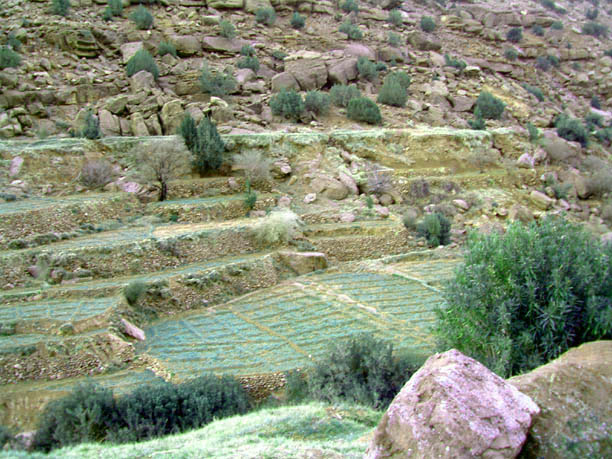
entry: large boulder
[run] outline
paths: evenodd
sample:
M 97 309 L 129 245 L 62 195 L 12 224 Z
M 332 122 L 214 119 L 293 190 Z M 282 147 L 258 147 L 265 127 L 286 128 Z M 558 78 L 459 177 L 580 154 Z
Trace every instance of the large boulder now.
M 571 450 L 582 452 L 582 457 L 612 457 L 612 363 L 612 340 L 587 343 L 570 350 L 555 360 L 528 373 L 511 378 L 507 381 L 523 393 L 529 395 L 542 409 L 540 414 L 536 416 L 521 454 L 527 458 L 548 458 L 575 457 Z
M 239 53 L 243 45 L 248 44 L 246 41 L 238 39 L 229 39 L 224 37 L 216 36 L 210 37 L 203 37 L 202 44 L 203 48 L 207 51 L 211 51 L 224 53 L 229 54 L 234 54 Z
M 175 47 L 178 55 L 182 57 L 189 57 L 194 55 L 198 55 L 202 50 L 202 46 L 199 39 L 195 36 L 191 35 L 176 35 L 171 38 L 172 43 Z
M 297 59 L 285 63 L 285 71 L 291 74 L 297 81 L 302 91 L 306 91 L 318 89 L 322 88 L 327 83 L 328 77 L 327 68 L 324 61 L 320 59 Z
M 346 85 L 348 82 L 356 79 L 358 75 L 357 63 L 358 59 L 354 57 L 349 57 L 329 64 L 328 69 L 328 73 L 329 79 L 332 84 L 339 84 Z
M 179 99 L 175 99 L 164 104 L 161 111 L 160 116 L 164 132 L 167 136 L 175 133 L 183 120 L 184 112 L 182 105 L 182 103 Z
M 271 80 L 271 86 L 272 92 L 279 92 L 283 90 L 293 89 L 298 90 L 300 89 L 299 83 L 296 79 L 291 73 L 287 72 L 283 72 L 274 76 Z
M 125 43 L 120 46 L 120 50 L 122 55 L 122 63 L 126 65 L 130 58 L 136 54 L 139 50 L 144 49 L 144 43 L 139 41 L 140 42 L 133 42 Z
M 375 51 L 371 48 L 365 45 L 357 43 L 352 43 L 347 45 L 343 52 L 347 56 L 357 57 L 357 58 L 361 57 L 365 57 L 371 60 L 376 60 L 376 55 Z
M 531 399 L 478 362 L 455 350 L 431 356 L 421 369 L 413 375 L 393 401 L 377 427 L 365 457 L 370 459 L 419 457 L 424 458 L 471 458 L 475 457 L 498 458 L 513 458 L 519 453 L 525 440 L 534 415 L 539 413 L 539 408 Z

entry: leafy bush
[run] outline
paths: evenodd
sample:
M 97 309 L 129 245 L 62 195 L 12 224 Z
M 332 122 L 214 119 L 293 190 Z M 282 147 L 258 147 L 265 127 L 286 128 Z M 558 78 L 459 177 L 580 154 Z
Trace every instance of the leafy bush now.
M 309 91 L 306 95 L 304 100 L 305 106 L 306 111 L 309 111 L 318 115 L 325 115 L 328 113 L 330 105 L 330 96 L 324 92 L 318 91 Z
M 199 81 L 203 92 L 208 93 L 214 96 L 221 97 L 225 96 L 235 90 L 237 86 L 237 82 L 233 76 L 227 72 L 215 72 L 211 71 L 207 63 L 204 61 L 201 71 Z
M 298 30 L 302 29 L 305 25 L 305 18 L 296 11 L 293 14 L 290 21 L 291 27 L 297 30 Z
M 349 40 L 360 40 L 363 38 L 363 34 L 359 28 L 359 27 L 349 22 L 343 22 L 339 28 L 339 32 L 346 34 Z
M 194 157 L 193 164 L 198 171 L 202 174 L 208 171 L 215 171 L 219 169 L 223 162 L 223 155 L 226 149 L 225 144 L 219 134 L 215 123 L 211 121 L 208 117 L 203 117 L 197 127 L 196 139 L 193 151 Z
M 17 38 L 15 32 L 10 32 L 7 38 L 7 40 L 6 44 L 15 51 L 18 52 L 20 51 L 22 45 L 21 41 Z
M 110 10 L 113 16 L 121 16 L 123 11 L 123 4 L 122 0 L 108 0 L 108 7 Z
M 612 128 L 608 126 L 608 128 L 601 129 L 596 131 L 594 135 L 597 140 L 609 147 L 612 143 Z
M 226 20 L 221 20 L 219 23 L 220 32 L 219 32 L 221 36 L 226 38 L 228 39 L 232 39 L 236 37 L 236 30 L 233 24 L 230 22 Z
M 595 22 L 589 22 L 584 24 L 582 28 L 582 33 L 584 34 L 593 36 L 597 38 L 603 37 L 607 37 L 609 30 L 608 26 Z
M 388 406 L 403 385 L 422 364 L 425 358 L 406 354 L 400 358 L 393 356 L 393 345 L 382 340 L 378 340 L 369 335 L 358 335 L 339 343 L 331 345 L 327 355 L 319 361 L 314 363 L 314 367 L 307 372 L 307 381 L 308 391 L 311 397 L 329 402 L 346 401 L 372 406 L 378 409 L 382 409 Z
M 274 50 L 272 53 L 272 57 L 275 59 L 283 61 L 288 55 L 288 54 L 282 51 L 278 50 Z
M 593 95 L 590 102 L 591 107 L 600 110 L 601 108 L 601 104 L 598 96 L 597 95 Z
M 420 26 L 421 30 L 422 30 L 429 33 L 434 31 L 436 27 L 436 25 L 435 21 L 432 17 L 428 16 L 422 16 L 420 20 Z
M 273 211 L 263 219 L 263 221 L 254 228 L 254 236 L 257 242 L 266 246 L 280 244 L 286 244 L 296 236 L 299 230 L 300 222 L 298 215 L 288 209 L 282 209 Z
M 501 117 L 505 108 L 505 103 L 488 92 L 484 91 L 480 93 L 480 94 L 476 102 L 476 108 L 480 110 L 481 114 L 484 119 L 495 119 L 499 120 Z
M 504 52 L 504 57 L 510 61 L 516 61 L 518 57 L 518 53 L 515 49 L 511 48 L 507 48 Z
M 132 281 L 124 288 L 123 293 L 125 298 L 129 305 L 134 306 L 136 305 L 143 294 L 145 294 L 148 288 L 145 282 L 141 281 Z
M 389 45 L 394 47 L 398 47 L 402 46 L 403 42 L 402 41 L 402 37 L 398 34 L 394 32 L 389 32 L 388 37 L 388 41 Z
M 264 183 L 270 180 L 270 169 L 273 161 L 269 158 L 264 156 L 260 151 L 250 150 L 243 151 L 245 152 L 234 155 L 232 161 L 233 169 L 235 170 L 242 171 L 247 181 L 249 189 L 251 184 Z
M 69 132 L 74 137 L 85 138 L 93 140 L 98 139 L 102 137 L 102 132 L 101 132 L 98 118 L 93 115 L 91 111 L 88 111 L 84 121 L 83 127 L 79 130 Z
M 270 105 L 273 115 L 280 116 L 291 119 L 298 120 L 304 111 L 305 109 L 305 104 L 300 94 L 293 90 L 283 90 L 272 97 L 270 101 Z
M 517 222 L 510 224 L 504 235 L 492 234 L 487 236 L 474 233 L 469 236 L 464 264 L 457 270 L 455 279 L 445 288 L 445 306 L 437 310 L 438 324 L 435 330 L 441 349 L 455 348 L 476 359 L 503 377 L 528 371 L 556 357 L 570 348 L 588 341 L 612 337 L 611 295 L 612 289 L 612 245 L 604 246 L 580 227 L 560 219 L 548 217 L 541 222 L 524 226 Z
M 455 58 L 451 58 L 450 55 L 446 54 L 444 55 L 445 61 L 445 65 L 448 66 L 458 69 L 458 70 L 463 71 L 467 66 L 466 62 L 462 60 L 459 60 Z
M 185 145 L 190 152 L 194 152 L 197 141 L 197 127 L 195 121 L 191 115 L 186 112 L 180 125 L 178 131 L 179 135 L 183 138 Z
M 436 247 L 440 245 L 448 245 L 450 242 L 450 233 L 451 223 L 445 216 L 440 213 L 427 214 L 422 221 L 417 224 L 417 233 L 419 237 L 423 237 L 427 240 L 429 247 Z
M 536 59 L 536 63 L 535 65 L 537 69 L 546 72 L 550 69 L 551 65 L 550 62 L 546 56 L 540 56 Z
M 15 68 L 19 66 L 21 61 L 19 54 L 14 51 L 10 47 L 6 46 L 0 46 L 0 71 L 10 67 Z
M 148 30 L 152 28 L 154 22 L 153 17 L 149 11 L 143 5 L 139 5 L 139 7 L 130 14 L 130 18 L 136 25 L 138 29 L 143 30 Z
M 596 127 L 603 127 L 604 123 L 604 119 L 602 115 L 593 112 L 589 112 L 585 117 L 585 121 L 587 128 L 587 129 L 592 130 Z
M 7 427 L 0 425 L 0 449 L 1 451 L 4 446 L 4 445 L 13 439 L 13 434 L 12 430 Z
M 371 124 L 379 124 L 382 122 L 382 118 L 379 107 L 373 101 L 366 97 L 352 98 L 347 107 L 347 114 L 348 118 L 357 121 L 362 121 Z
M 399 27 L 403 25 L 403 18 L 401 12 L 397 9 L 395 9 L 390 11 L 388 16 L 387 21 L 397 27 Z
M 348 105 L 351 99 L 358 98 L 362 96 L 358 88 L 354 85 L 342 85 L 336 84 L 331 88 L 330 93 L 330 97 L 334 105 L 344 108 L 348 107 Z
M 358 13 L 359 11 L 358 3 L 354 0 L 346 0 L 341 4 L 341 8 L 344 12 L 349 13 L 353 12 Z
M 240 54 L 243 56 L 255 56 L 255 50 L 251 45 L 247 44 L 246 44 L 241 47 Z
M 596 8 L 592 8 L 594 9 L 589 9 L 587 10 L 585 15 L 588 20 L 593 21 L 598 17 L 599 13 L 598 9 Z
M 157 54 L 157 55 L 161 57 L 167 54 L 171 54 L 172 56 L 177 57 L 177 51 L 175 47 L 172 43 L 164 41 L 163 41 L 158 45 Z
M 376 69 L 376 64 L 365 57 L 362 56 L 358 58 L 357 67 L 359 75 L 369 81 L 372 81 L 378 77 L 378 72 Z
M 46 406 L 40 417 L 37 430 L 33 439 L 33 449 L 46 452 L 55 448 L 85 442 L 100 441 L 104 439 L 108 429 L 116 419 L 115 403 L 112 391 L 88 382 L 76 386 L 70 394 L 63 398 L 52 401 Z
M 516 28 L 512 28 L 507 32 L 506 39 L 509 41 L 513 43 L 519 43 L 522 39 L 522 28 L 518 27 L 514 27 Z
M 474 112 L 474 120 L 468 120 L 468 124 L 472 130 L 486 130 L 486 123 L 482 115 L 481 109 L 477 106 Z
M 540 137 L 540 132 L 538 128 L 530 122 L 528 122 L 527 125 L 527 129 L 529 136 L 530 141 L 533 143 L 537 142 L 537 141 Z
M 538 24 L 534 24 L 536 25 L 533 25 L 531 30 L 533 34 L 540 37 L 544 36 L 544 30 L 542 26 Z
M 562 21 L 555 21 L 551 24 L 551 28 L 555 30 L 563 30 L 564 26 Z
M 69 0 L 52 0 L 52 6 L 51 10 L 53 14 L 63 16 L 67 16 L 71 5 Z
M 400 107 L 404 107 L 408 98 L 407 89 L 411 81 L 409 76 L 404 72 L 393 72 L 386 76 L 378 95 L 377 102 L 387 105 Z
M 276 14 L 274 8 L 270 7 L 266 7 L 264 8 L 260 8 L 255 11 L 255 19 L 257 23 L 266 24 L 264 25 L 270 26 L 274 24 L 276 20 Z
M 585 148 L 588 144 L 588 138 L 589 134 L 587 130 L 580 120 L 569 117 L 565 114 L 561 114 L 556 118 L 555 125 L 557 133 L 560 137 L 570 141 L 577 141 Z
M 97 189 L 102 188 L 109 183 L 113 181 L 115 173 L 112 166 L 107 160 L 97 160 L 96 159 L 85 162 L 81 170 L 80 176 L 80 180 L 83 185 L 89 189 Z
M 259 59 L 255 56 L 244 56 L 239 60 L 237 64 L 238 68 L 248 68 L 252 70 L 253 70 L 253 72 L 257 73 L 260 67 Z
M 145 49 L 139 49 L 128 61 L 126 67 L 126 71 L 128 78 L 143 70 L 151 73 L 156 80 L 159 76 L 159 70 L 156 64 L 154 59 L 149 52 Z
M 535 96 L 540 102 L 545 100 L 544 99 L 543 91 L 539 88 L 525 83 L 524 85 L 523 83 L 523 88 L 529 93 Z

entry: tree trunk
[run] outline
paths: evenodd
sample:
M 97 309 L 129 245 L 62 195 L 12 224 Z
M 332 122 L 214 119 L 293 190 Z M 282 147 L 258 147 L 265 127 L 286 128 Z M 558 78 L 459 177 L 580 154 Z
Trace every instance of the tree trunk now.
M 167 198 L 167 183 L 164 181 L 162 181 L 161 184 L 159 199 L 159 201 L 165 201 Z

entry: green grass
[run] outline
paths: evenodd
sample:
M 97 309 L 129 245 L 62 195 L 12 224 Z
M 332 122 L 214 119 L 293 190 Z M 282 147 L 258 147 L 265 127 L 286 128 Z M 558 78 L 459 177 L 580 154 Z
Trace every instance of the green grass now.
M 114 457 L 129 458 L 145 457 L 190 458 L 212 457 L 217 458 L 268 458 L 305 457 L 317 449 L 325 458 L 335 454 L 347 458 L 361 458 L 369 442 L 369 434 L 379 422 L 382 413 L 371 409 L 353 405 L 330 406 L 319 403 L 260 410 L 243 416 L 236 416 L 211 423 L 202 429 L 145 442 L 121 445 L 86 444 L 56 450 L 49 456 L 41 454 L 30 454 L 23 452 L 0 452 L 0 458 L 9 457 L 36 458 L 40 457 L 85 458 Z
M 56 300 L 43 300 L 30 303 L 26 303 L 10 306 L 0 306 L 0 322 L 13 320 L 20 321 L 27 321 L 42 320 L 46 319 L 61 322 L 74 322 L 93 317 L 101 314 L 113 307 L 117 306 L 120 301 L 118 298 L 82 298 L 84 299 L 70 301 Z

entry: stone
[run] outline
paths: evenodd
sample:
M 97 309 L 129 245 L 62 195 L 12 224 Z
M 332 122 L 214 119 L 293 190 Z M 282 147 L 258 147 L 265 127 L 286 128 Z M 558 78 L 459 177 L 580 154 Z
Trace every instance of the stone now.
M 401 63 L 405 61 L 405 53 L 400 48 L 391 46 L 383 46 L 378 51 L 378 60 L 386 62 L 395 61 Z
M 336 200 L 341 200 L 346 198 L 349 193 L 349 189 L 340 181 L 330 177 L 324 176 L 319 176 L 311 181 L 310 186 L 315 193 L 320 194 L 329 199 Z
M 248 44 L 246 41 L 237 39 L 229 39 L 224 37 L 218 36 L 212 37 L 204 37 L 202 41 L 203 50 L 220 52 L 228 54 L 234 54 L 239 53 L 243 45 Z
M 609 439 L 612 432 L 612 370 L 612 340 L 585 343 L 576 348 L 571 349 L 554 360 L 527 373 L 508 379 L 509 383 L 525 394 L 531 397 L 542 409 L 540 414 L 536 416 L 528 438 L 521 453 L 521 457 L 530 458 L 550 458 L 575 457 L 576 451 L 581 451 L 584 457 L 590 457 L 585 451 L 599 451 L 598 457 L 609 457 L 610 447 Z M 576 447 L 572 452 L 569 448 L 570 444 Z
M 475 99 L 471 97 L 465 96 L 455 96 L 450 99 L 453 109 L 453 111 L 458 112 L 471 112 L 473 107 L 475 104 Z
M 526 153 L 524 153 L 518 158 L 517 163 L 516 163 L 519 168 L 527 168 L 529 169 L 534 167 L 534 163 L 535 163 L 534 159 L 530 154 Z
M 244 85 L 246 83 L 253 81 L 257 79 L 257 77 L 255 73 L 252 69 L 246 68 L 242 68 L 244 69 L 238 69 L 235 75 L 236 80 L 240 85 Z
M 292 89 L 299 91 L 300 87 L 298 82 L 292 74 L 288 72 L 283 72 L 274 76 L 271 81 L 271 86 L 272 92 L 279 92 L 283 90 L 287 90 Z
M 456 207 L 462 211 L 468 211 L 470 208 L 471 207 L 465 200 L 461 199 L 454 199 L 453 201 L 452 199 L 452 204 Z
M 555 202 L 555 199 L 551 198 L 544 193 L 537 190 L 533 190 L 529 195 L 530 201 L 537 207 L 542 210 L 547 210 L 551 208 Z
M 454 458 L 486 457 L 491 458 L 513 458 L 517 456 L 525 441 L 534 416 L 541 411 L 531 399 L 478 362 L 453 349 L 441 354 L 435 354 L 412 376 L 392 402 L 379 424 L 364 457 L 370 459 L 393 457 Z
M 350 212 L 343 212 L 345 213 L 341 213 L 339 217 L 339 221 L 343 223 L 351 223 L 355 221 L 356 217 L 354 213 Z
M 263 8 L 271 8 L 272 6 L 270 0 L 243 0 L 245 1 L 244 10 L 248 13 L 255 13 L 258 9 Z
M 98 117 L 100 125 L 100 128 L 104 136 L 112 136 L 121 135 L 121 129 L 119 119 L 118 117 L 114 115 L 108 110 L 103 109 L 98 112 Z
M 357 43 L 351 43 L 344 49 L 344 53 L 346 56 L 350 56 L 358 58 L 361 57 L 365 57 L 373 61 L 377 60 L 376 59 L 376 55 L 375 51 L 371 48 L 365 45 Z
M 315 271 L 325 269 L 327 268 L 328 264 L 327 258 L 325 254 L 320 252 L 296 252 L 282 251 L 278 253 L 280 261 L 298 275 L 303 275 Z
M 289 196 L 285 196 L 287 195 L 283 196 L 282 196 L 278 199 L 277 206 L 283 208 L 290 208 L 291 202 L 292 202 L 292 198 Z
M 358 77 L 357 58 L 351 57 L 335 62 L 328 67 L 328 75 L 329 81 L 333 84 L 340 84 L 345 85 L 354 80 Z
M 600 239 L 603 244 L 612 244 L 612 232 L 607 232 L 602 235 Z
M 406 35 L 407 43 L 411 44 L 414 47 L 421 51 L 437 51 L 442 48 L 442 44 L 438 41 L 434 39 L 419 31 L 414 31 L 410 32 Z
M 305 196 L 303 201 L 305 204 L 309 204 L 314 202 L 315 201 L 317 197 L 316 193 L 310 193 Z
M 127 320 L 123 318 L 121 319 L 122 331 L 123 333 L 140 341 L 145 341 L 146 337 L 144 331 Z
M 351 176 L 344 172 L 339 172 L 338 177 L 341 183 L 345 185 L 348 189 L 349 190 L 349 194 L 355 195 L 359 195 L 359 189 L 355 180 Z
M 389 217 L 390 213 L 389 208 L 383 205 L 375 205 L 374 208 L 375 213 L 380 217 L 385 218 Z
M 133 55 L 140 50 L 144 48 L 143 42 L 131 42 L 129 43 L 125 43 L 119 47 L 122 55 L 122 63 L 125 65 Z
M 184 112 L 181 100 L 175 99 L 164 104 L 160 113 L 160 117 L 164 133 L 167 135 L 171 135 L 176 133 L 184 117 Z
M 105 108 L 113 114 L 117 115 L 121 115 L 125 111 L 128 101 L 128 97 L 125 95 L 120 95 L 110 99 L 105 102 Z
M 526 207 L 522 205 L 518 204 L 514 204 L 510 209 L 508 213 L 508 217 L 512 220 L 520 221 L 524 223 L 528 223 L 533 221 L 534 217 L 531 211 Z
M 207 4 L 209 8 L 218 9 L 243 9 L 245 0 L 207 0 Z
M 574 169 L 560 171 L 559 177 L 560 181 L 564 183 L 568 183 L 572 185 L 575 191 L 577 196 L 582 199 L 587 199 L 592 193 L 592 191 L 588 181 L 579 171 Z
M 21 170 L 22 165 L 24 161 L 22 157 L 18 156 L 15 156 L 11 161 L 9 168 L 9 177 L 13 178 L 17 176 Z
M 136 193 L 140 192 L 142 188 L 141 185 L 135 182 L 130 181 L 118 180 L 119 181 L 115 182 L 122 191 L 128 193 Z
M 149 89 L 155 87 L 155 80 L 152 74 L 145 70 L 141 70 L 135 74 L 130 78 L 130 88 L 133 92 L 137 92 L 142 89 Z
M 138 137 L 145 136 L 149 136 L 149 131 L 143 117 L 142 113 L 137 112 L 130 115 L 130 128 L 133 135 Z
M 302 91 L 308 91 L 322 88 L 327 83 L 328 77 L 327 68 L 324 61 L 317 59 L 299 59 L 290 61 L 285 64 L 285 71 L 291 74 L 297 81 Z
M 170 38 L 172 44 L 175 46 L 177 53 L 180 57 L 189 57 L 200 54 L 202 50 L 202 46 L 199 39 L 192 35 L 175 35 Z

